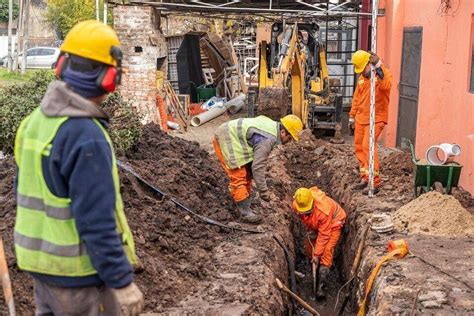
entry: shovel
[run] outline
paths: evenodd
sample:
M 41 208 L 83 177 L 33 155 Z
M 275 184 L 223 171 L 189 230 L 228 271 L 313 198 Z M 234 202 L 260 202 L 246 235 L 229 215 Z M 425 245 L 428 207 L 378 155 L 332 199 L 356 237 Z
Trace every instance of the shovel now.
M 8 270 L 2 237 L 0 235 L 0 277 L 2 284 L 3 292 L 10 316 L 14 316 L 16 315 L 13 296 L 12 292 L 12 288 Z
M 286 292 L 290 295 L 303 307 L 312 314 L 315 315 L 320 316 L 320 314 L 300 297 L 294 293 L 284 285 L 283 284 L 278 278 L 275 279 L 277 287 L 281 290 L 285 291 Z
M 318 287 L 318 272 L 319 260 L 315 262 L 313 260 L 312 264 L 312 268 L 313 286 L 313 291 L 314 299 L 316 299 L 316 295 Z

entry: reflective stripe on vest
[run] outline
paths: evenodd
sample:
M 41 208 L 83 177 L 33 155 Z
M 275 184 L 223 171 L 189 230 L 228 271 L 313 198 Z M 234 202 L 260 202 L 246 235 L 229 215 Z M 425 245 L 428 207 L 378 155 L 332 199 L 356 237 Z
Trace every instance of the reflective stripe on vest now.
M 247 137 L 247 131 L 251 128 L 261 131 L 265 134 L 271 135 L 278 139 L 278 123 L 265 116 L 260 116 L 255 118 L 244 118 L 233 120 L 219 126 L 216 132 L 216 137 L 218 141 L 226 163 L 229 168 L 232 169 L 238 168 L 254 160 L 253 153 L 253 148 L 248 144 Z
M 15 142 L 15 157 L 18 168 L 17 213 L 14 236 L 18 267 L 24 270 L 52 275 L 76 277 L 97 274 L 87 253 L 86 245 L 82 242 L 76 228 L 75 220 L 70 209 L 71 199 L 55 196 L 49 189 L 43 176 L 42 159 L 50 154 L 53 140 L 58 130 L 69 117 L 46 117 L 38 107 L 22 122 L 18 130 Z M 110 146 L 112 157 L 112 171 L 116 199 L 115 206 L 115 214 L 117 230 L 124 246 L 124 250 L 131 264 L 136 262 L 133 238 L 123 211 L 123 205 L 120 193 L 120 185 L 112 143 L 105 129 L 97 120 L 93 119 L 94 123 L 100 128 Z

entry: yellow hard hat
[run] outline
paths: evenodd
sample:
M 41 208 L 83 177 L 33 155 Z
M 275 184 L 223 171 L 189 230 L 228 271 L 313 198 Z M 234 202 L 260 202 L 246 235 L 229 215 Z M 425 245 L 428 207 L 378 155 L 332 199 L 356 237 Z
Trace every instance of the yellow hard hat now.
M 369 61 L 371 55 L 369 52 L 362 50 L 358 50 L 353 54 L 352 59 L 352 63 L 353 63 L 355 70 L 354 68 L 355 73 L 359 73 L 363 72 Z
M 294 195 L 295 207 L 298 213 L 302 214 L 303 213 L 307 213 L 311 211 L 313 207 L 313 202 L 314 200 L 313 195 L 310 189 L 302 187 L 304 188 L 298 188 Z
M 295 115 L 291 114 L 280 119 L 281 124 L 284 126 L 287 131 L 288 131 L 295 141 L 298 141 L 299 137 L 299 133 L 301 133 L 303 129 L 303 124 L 300 118 Z
M 68 33 L 65 38 L 64 42 L 60 48 L 61 51 L 92 60 L 113 66 L 117 66 L 116 56 L 113 56 L 113 49 L 117 50 L 120 46 L 120 42 L 114 30 L 110 27 L 101 22 L 94 20 L 88 20 L 77 23 Z

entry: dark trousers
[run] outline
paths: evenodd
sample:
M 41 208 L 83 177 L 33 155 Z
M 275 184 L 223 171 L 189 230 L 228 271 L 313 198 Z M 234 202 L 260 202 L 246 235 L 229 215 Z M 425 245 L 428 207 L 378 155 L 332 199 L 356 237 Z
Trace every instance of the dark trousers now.
M 100 287 L 65 288 L 53 286 L 35 279 L 34 280 L 34 295 L 36 307 L 35 315 L 40 316 L 52 315 L 63 316 L 69 316 L 82 315 L 86 316 L 107 315 L 120 315 L 120 307 L 111 289 L 104 286 Z

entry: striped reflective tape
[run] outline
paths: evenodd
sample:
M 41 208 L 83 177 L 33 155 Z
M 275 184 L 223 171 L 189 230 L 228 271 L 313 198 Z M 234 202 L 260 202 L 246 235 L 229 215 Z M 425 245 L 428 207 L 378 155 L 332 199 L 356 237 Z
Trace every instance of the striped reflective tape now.
M 242 132 L 243 119 L 242 118 L 238 120 L 237 127 L 237 132 L 239 139 L 240 145 L 242 146 L 243 150 L 244 160 L 248 160 L 250 157 L 250 155 L 248 151 L 246 139 L 244 139 L 244 136 Z
M 70 245 L 66 246 L 58 245 L 52 243 L 38 238 L 29 237 L 19 233 L 20 232 L 15 231 L 14 236 L 15 244 L 27 249 L 31 250 L 40 251 L 52 255 L 63 257 L 76 257 L 80 256 L 87 255 L 87 250 L 85 244 L 81 243 L 74 245 Z
M 17 198 L 17 203 L 19 206 L 33 210 L 45 212 L 47 216 L 55 219 L 65 220 L 73 218 L 72 213 L 68 207 L 63 208 L 61 207 L 57 207 L 46 205 L 43 200 L 33 197 L 26 196 L 18 193 Z

